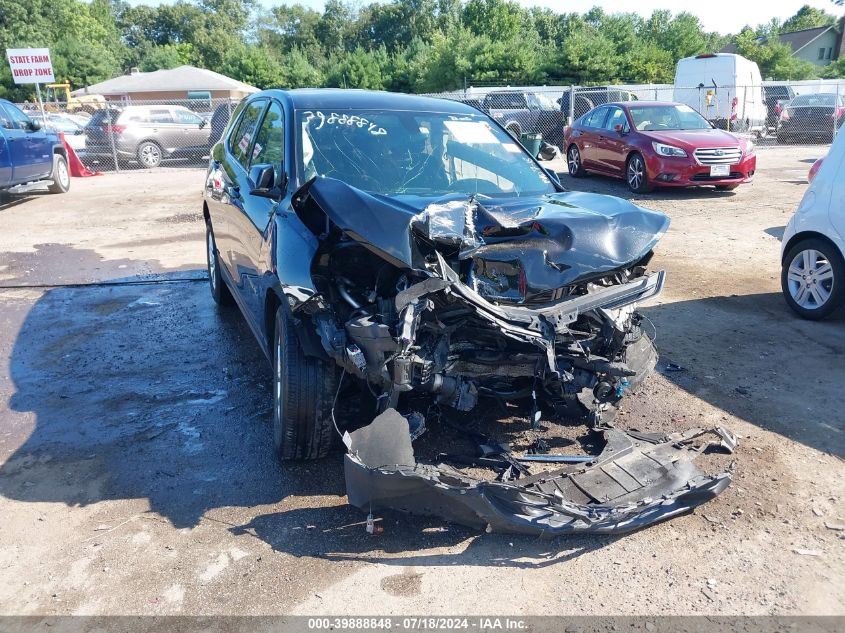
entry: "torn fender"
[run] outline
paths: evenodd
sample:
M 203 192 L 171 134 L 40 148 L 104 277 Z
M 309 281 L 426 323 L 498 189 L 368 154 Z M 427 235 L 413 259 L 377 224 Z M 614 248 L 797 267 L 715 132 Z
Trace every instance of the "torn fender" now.
M 707 476 L 693 462 L 707 447 L 718 446 L 731 452 L 737 440 L 722 428 L 700 429 L 666 435 L 630 434 L 614 429 L 604 431 L 606 445 L 601 454 L 587 464 L 546 472 L 506 483 L 472 478 L 451 467 L 417 464 L 413 455 L 407 420 L 393 409 L 388 409 L 367 426 L 351 433 L 347 438 L 348 452 L 345 457 L 345 476 L 349 503 L 365 511 L 388 508 L 416 514 L 431 515 L 475 528 L 486 528 L 491 531 L 552 536 L 561 534 L 588 533 L 622 534 L 646 527 L 688 512 L 717 496 L 731 483 L 730 470 Z M 701 437 L 714 436 L 715 442 L 701 444 Z

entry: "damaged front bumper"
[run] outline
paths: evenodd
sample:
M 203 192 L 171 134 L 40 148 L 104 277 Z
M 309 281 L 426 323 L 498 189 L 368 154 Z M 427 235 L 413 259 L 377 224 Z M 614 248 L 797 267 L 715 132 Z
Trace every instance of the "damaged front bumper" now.
M 605 447 L 590 463 L 524 477 L 515 482 L 501 482 L 476 479 L 446 465 L 432 466 L 417 463 L 413 453 L 407 419 L 390 408 L 367 426 L 346 435 L 345 476 L 349 503 L 365 511 L 389 508 L 417 514 L 431 515 L 471 527 L 490 531 L 551 536 L 576 533 L 622 534 L 655 524 L 688 512 L 717 496 L 730 484 L 732 467 L 715 475 L 705 474 L 695 466 L 694 459 L 715 446 L 732 453 L 737 441 L 729 432 L 719 427 L 706 430 L 698 429 L 666 435 L 631 433 L 610 429 L 604 431 Z M 707 434 L 717 439 L 708 443 L 700 443 Z

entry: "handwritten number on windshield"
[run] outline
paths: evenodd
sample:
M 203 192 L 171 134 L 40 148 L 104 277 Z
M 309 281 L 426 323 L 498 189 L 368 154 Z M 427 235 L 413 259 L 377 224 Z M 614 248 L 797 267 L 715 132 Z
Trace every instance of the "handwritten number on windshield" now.
M 362 128 L 366 127 L 368 132 L 374 136 L 379 136 L 386 135 L 387 131 L 383 128 L 363 117 L 345 114 L 339 115 L 333 112 L 327 115 L 321 111 L 304 111 L 306 125 L 311 125 L 313 120 L 319 123 L 314 125 L 313 130 L 321 130 L 325 125 L 342 126 L 340 125 L 355 126 L 358 128 Z

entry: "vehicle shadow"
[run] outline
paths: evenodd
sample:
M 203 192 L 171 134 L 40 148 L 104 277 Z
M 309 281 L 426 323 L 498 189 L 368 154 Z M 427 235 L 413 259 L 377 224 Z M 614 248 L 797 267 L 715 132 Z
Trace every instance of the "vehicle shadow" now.
M 675 200 L 714 200 L 730 198 L 738 194 L 734 191 L 719 191 L 712 187 L 674 188 L 658 188 L 649 193 L 638 194 L 631 192 L 624 180 L 593 174 L 580 178 L 572 178 L 567 171 L 557 173 L 561 183 L 567 190 L 609 195 L 634 201 L 645 200 L 660 200 L 664 199 Z
M 789 309 L 780 292 L 739 296 L 724 296 L 656 305 L 640 309 L 654 323 L 658 336 L 657 345 L 661 358 L 658 368 L 668 380 L 706 402 L 755 425 L 821 451 L 845 458 L 845 416 L 841 404 L 841 387 L 845 379 L 845 306 L 824 322 L 811 322 L 799 318 Z M 680 366 L 682 371 L 665 371 L 668 363 Z
M 234 535 L 249 534 L 269 544 L 274 550 L 300 557 L 318 557 L 333 561 L 360 561 L 405 567 L 416 566 L 468 565 L 519 568 L 539 568 L 564 562 L 603 548 L 625 536 L 595 535 L 573 535 L 551 539 L 534 536 L 506 534 L 482 534 L 464 526 L 446 524 L 435 518 L 416 517 L 410 522 L 406 516 L 393 512 L 374 513 L 383 531 L 377 535 L 366 534 L 363 513 L 347 505 L 341 507 L 300 509 L 258 515 L 247 524 L 229 528 Z M 410 550 L 421 552 L 413 557 L 404 554 Z
M 0 493 L 7 498 L 35 502 L 61 502 L 74 507 L 112 499 L 147 499 L 151 510 L 165 516 L 177 527 L 194 527 L 211 508 L 275 504 L 292 495 L 337 497 L 344 494 L 341 464 L 326 468 L 324 463 L 293 465 L 281 471 L 271 451 L 269 366 L 237 309 L 216 309 L 209 296 L 204 270 L 193 270 L 156 276 L 133 276 L 80 287 L 52 288 L 34 295 L 32 289 L 1 290 L 3 330 L 0 352 L 9 369 L 0 379 L 0 396 L 6 401 L 0 412 L 6 450 L 0 446 Z M 79 250 L 72 260 L 85 270 L 100 262 L 96 252 Z

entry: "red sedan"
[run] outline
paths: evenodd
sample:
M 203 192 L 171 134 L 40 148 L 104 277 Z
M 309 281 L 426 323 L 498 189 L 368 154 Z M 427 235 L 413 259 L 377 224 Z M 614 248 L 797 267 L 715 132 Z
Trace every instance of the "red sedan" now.
M 569 174 L 579 178 L 589 172 L 624 178 L 633 192 L 642 193 L 650 191 L 655 187 L 682 187 L 712 185 L 721 190 L 731 190 L 752 180 L 756 167 L 753 142 L 714 127 L 687 104 L 637 101 L 602 105 L 580 117 L 573 125 L 565 128 L 564 137 Z

